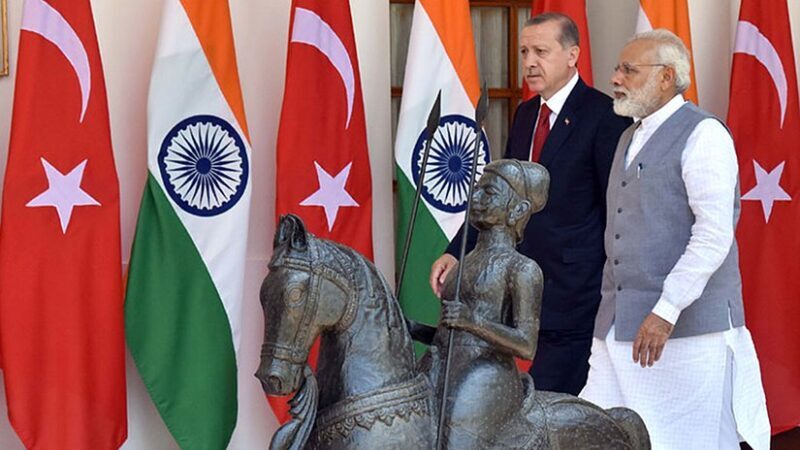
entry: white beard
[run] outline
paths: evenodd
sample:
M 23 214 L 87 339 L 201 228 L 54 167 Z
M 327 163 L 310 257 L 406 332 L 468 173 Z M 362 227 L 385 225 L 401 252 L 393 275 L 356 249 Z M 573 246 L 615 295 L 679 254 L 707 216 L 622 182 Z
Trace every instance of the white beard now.
M 613 109 L 616 114 L 624 117 L 641 118 L 645 117 L 653 113 L 658 107 L 659 100 L 658 95 L 657 76 L 658 72 L 654 71 L 649 76 L 644 86 L 639 89 L 629 91 L 621 87 L 615 88 L 615 92 L 625 93 L 625 97 L 619 99 L 615 98 L 613 102 Z

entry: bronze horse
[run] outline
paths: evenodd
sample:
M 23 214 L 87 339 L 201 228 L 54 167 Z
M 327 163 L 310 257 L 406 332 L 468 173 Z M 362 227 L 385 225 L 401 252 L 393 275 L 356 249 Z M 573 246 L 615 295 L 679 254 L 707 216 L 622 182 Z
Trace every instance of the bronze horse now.
M 410 449 L 430 450 L 435 446 L 438 404 L 427 376 L 417 368 L 410 336 L 397 300 L 378 270 L 362 256 L 350 248 L 318 238 L 307 232 L 299 217 L 289 215 L 281 219 L 274 241 L 274 252 L 269 265 L 270 272 L 260 288 L 265 321 L 265 332 L 260 366 L 256 374 L 268 395 L 286 395 L 297 391 L 291 403 L 292 420 L 277 430 L 270 449 Z M 534 390 L 529 374 L 519 374 L 527 389 L 517 416 L 510 419 L 491 449 L 650 449 L 649 439 L 643 422 L 633 411 L 623 408 L 605 410 L 573 396 Z M 322 338 L 316 375 L 305 365 L 310 349 L 317 337 Z

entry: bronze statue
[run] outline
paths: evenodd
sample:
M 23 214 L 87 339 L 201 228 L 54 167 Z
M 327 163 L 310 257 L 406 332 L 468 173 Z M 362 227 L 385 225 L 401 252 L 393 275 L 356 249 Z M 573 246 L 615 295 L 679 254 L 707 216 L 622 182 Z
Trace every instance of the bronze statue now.
M 543 276 L 535 262 L 516 252 L 515 246 L 530 215 L 544 208 L 550 178 L 542 165 L 502 159 L 487 165 L 473 196 L 470 222 L 479 230 L 478 245 L 465 257 L 461 302 L 443 301 L 442 317 L 431 348 L 416 365 L 411 339 L 396 299 L 376 268 L 352 249 L 312 236 L 296 216 L 283 217 L 276 234 L 270 272 L 262 285 L 261 298 L 265 319 L 265 334 L 258 376 L 267 394 L 284 395 L 298 391 L 292 402 L 292 420 L 277 431 L 271 449 L 433 449 L 436 441 L 438 412 L 444 380 L 442 367 L 447 331 L 452 330 L 454 343 L 449 394 L 445 406 L 444 449 L 650 449 L 649 440 L 643 421 L 633 411 L 619 407 L 606 411 L 570 395 L 535 391 L 529 374 L 517 372 L 513 357 L 532 358 L 535 353 Z M 307 354 L 316 337 L 321 336 L 320 358 L 315 376 L 306 365 Z M 448 277 L 443 296 L 450 299 L 456 284 Z
M 468 450 L 489 448 L 504 435 L 509 419 L 521 411 L 526 388 L 516 369 L 514 357 L 532 360 L 536 350 L 543 283 L 542 272 L 535 262 L 516 251 L 515 246 L 522 236 L 530 215 L 541 210 L 546 203 L 550 177 L 541 165 L 510 160 L 502 160 L 487 165 L 473 193 L 470 221 L 479 231 L 476 246 L 465 258 L 460 301 L 443 300 L 440 324 L 429 352 L 421 360 L 421 370 L 429 375 L 432 385 L 437 387 L 437 399 L 443 395 L 443 357 L 447 351 L 446 343 L 452 328 L 454 346 L 452 350 L 450 380 L 445 415 L 447 424 L 444 434 L 445 447 Z M 444 284 L 443 299 L 454 299 L 457 270 L 452 270 Z

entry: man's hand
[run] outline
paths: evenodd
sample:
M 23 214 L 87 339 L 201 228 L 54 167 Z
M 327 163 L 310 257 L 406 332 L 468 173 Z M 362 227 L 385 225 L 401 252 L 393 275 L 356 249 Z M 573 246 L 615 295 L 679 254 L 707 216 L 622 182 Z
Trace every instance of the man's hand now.
M 633 362 L 640 363 L 641 367 L 652 367 L 654 363 L 660 359 L 665 345 L 674 328 L 672 324 L 655 314 L 650 313 L 643 321 L 637 333 L 633 346 Z
M 433 291 L 437 297 L 441 298 L 443 285 L 446 278 L 450 271 L 454 268 L 458 261 L 455 257 L 447 253 L 445 253 L 432 264 L 430 278 L 430 284 Z

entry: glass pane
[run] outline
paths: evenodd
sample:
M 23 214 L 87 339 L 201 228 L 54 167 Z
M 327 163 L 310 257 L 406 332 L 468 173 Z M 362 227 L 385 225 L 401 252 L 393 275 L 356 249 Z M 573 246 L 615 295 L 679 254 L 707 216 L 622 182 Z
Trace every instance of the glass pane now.
M 509 125 L 508 112 L 508 99 L 502 98 L 491 98 L 489 104 L 489 113 L 484 126 L 484 130 L 487 135 L 489 142 L 492 160 L 498 159 L 502 158 L 508 136 Z
M 531 14 L 531 8 L 527 7 L 525 8 L 518 8 L 518 13 L 517 17 L 518 21 L 517 27 L 518 33 L 517 35 L 519 36 L 526 21 L 530 18 Z M 521 57 L 518 56 L 517 60 L 518 62 L 518 67 L 517 72 L 519 80 L 517 80 L 518 85 L 522 87 L 523 77 L 524 71 Z M 519 43 L 514 43 L 515 48 L 518 52 Z
M 471 12 L 472 24 L 480 77 L 491 88 L 507 88 L 509 83 L 508 76 L 508 22 L 509 12 L 506 7 L 472 7 Z
M 531 17 L 532 9 L 531 7 L 517 7 L 518 21 L 518 31 L 522 29 L 523 26 L 527 19 Z
M 394 147 L 394 143 L 396 138 L 396 134 L 399 117 L 399 113 L 401 101 L 401 97 L 391 97 L 391 109 L 392 139 L 392 148 Z
M 397 87 L 403 84 L 404 73 L 408 48 L 409 38 L 413 15 L 413 4 L 405 4 L 393 3 L 390 10 L 391 18 L 390 26 L 391 54 L 391 85 Z

